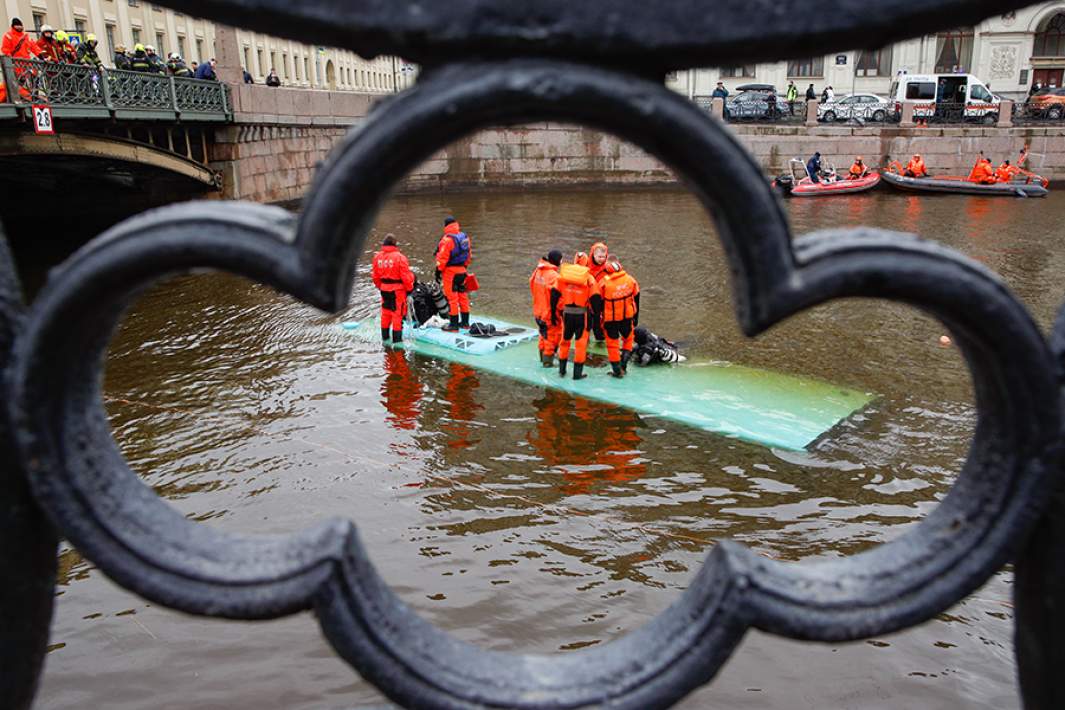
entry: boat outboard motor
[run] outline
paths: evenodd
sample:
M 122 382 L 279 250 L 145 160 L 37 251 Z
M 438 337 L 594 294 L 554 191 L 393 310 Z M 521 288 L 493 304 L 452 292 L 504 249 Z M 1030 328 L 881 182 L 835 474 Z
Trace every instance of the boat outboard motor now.
M 794 187 L 794 179 L 791 175 L 783 174 L 774 179 L 774 186 L 784 194 L 790 196 Z

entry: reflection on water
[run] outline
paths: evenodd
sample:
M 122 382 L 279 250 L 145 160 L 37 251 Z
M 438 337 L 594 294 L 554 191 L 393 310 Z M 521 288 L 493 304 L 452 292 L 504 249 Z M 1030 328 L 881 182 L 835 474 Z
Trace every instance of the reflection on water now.
M 370 316 L 378 303 L 362 265 L 350 312 L 330 318 L 254 284 L 219 275 L 177 278 L 146 295 L 128 317 L 110 352 L 105 389 L 116 438 L 143 480 L 188 516 L 234 532 L 279 534 L 334 515 L 354 519 L 387 581 L 421 614 L 465 640 L 502 651 L 557 652 L 606 643 L 637 627 L 675 601 L 718 538 L 738 539 L 765 556 L 794 561 L 854 554 L 899 535 L 943 499 L 966 453 L 975 419 L 969 377 L 956 351 L 938 346 L 943 327 L 905 308 L 862 300 L 830 304 L 793 319 L 752 343 L 738 334 L 722 251 L 697 203 L 685 193 L 615 191 L 396 198 L 385 207 L 376 231 L 396 233 L 416 269 L 427 276 L 442 214 L 455 213 L 474 237 L 481 284 L 474 311 L 527 320 L 528 276 L 540 254 L 557 245 L 569 254 L 604 239 L 644 285 L 644 322 L 697 360 L 718 360 L 809 376 L 879 395 L 874 404 L 803 453 L 775 451 L 714 436 L 662 419 L 525 385 L 455 364 L 357 342 L 336 327 L 341 320 Z M 115 588 L 94 568 L 69 549 L 63 553 L 58 614 L 40 708 L 142 708 L 147 697 L 164 707 L 350 707 L 379 701 L 376 692 L 335 659 L 308 616 L 256 626 L 190 619 L 154 607 Z M 1015 707 L 1009 573 L 1002 573 L 972 599 L 920 629 L 866 643 L 807 647 L 753 633 L 715 684 L 686 701 L 686 707 Z M 1047 327 L 1061 298 L 1065 249 L 1052 231 L 1065 212 L 1065 196 L 1045 200 L 929 199 L 882 193 L 848 198 L 794 201 L 787 205 L 797 232 L 858 223 L 912 231 L 943 241 L 998 271 Z

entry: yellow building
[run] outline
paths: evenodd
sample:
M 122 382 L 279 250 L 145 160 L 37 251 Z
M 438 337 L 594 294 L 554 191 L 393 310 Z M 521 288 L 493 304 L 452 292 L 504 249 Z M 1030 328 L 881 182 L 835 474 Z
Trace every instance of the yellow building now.
M 12 17 L 20 17 L 29 31 L 37 31 L 45 24 L 70 32 L 97 34 L 100 55 L 109 67 L 116 46 L 123 45 L 130 49 L 138 43 L 154 46 L 162 58 L 175 51 L 190 64 L 206 61 L 217 55 L 214 26 L 210 22 L 139 0 L 4 0 L 6 15 L 3 24 L 7 25 Z M 402 89 L 414 81 L 415 71 L 397 58 L 385 57 L 367 60 L 349 51 L 310 46 L 257 33 L 238 30 L 237 35 L 243 65 L 258 83 L 263 83 L 271 68 L 275 69 L 284 86 L 378 93 Z

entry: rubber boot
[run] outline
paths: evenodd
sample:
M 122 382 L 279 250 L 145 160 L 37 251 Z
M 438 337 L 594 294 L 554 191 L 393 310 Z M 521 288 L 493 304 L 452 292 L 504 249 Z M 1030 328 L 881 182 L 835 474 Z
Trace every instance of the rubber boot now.
M 459 316 L 455 315 L 449 316 L 449 324 L 441 329 L 446 332 L 458 332 L 460 329 L 460 325 Z
M 470 312 L 465 312 L 461 314 L 460 327 L 464 329 L 468 329 L 470 325 Z
M 559 362 L 559 375 L 564 378 L 567 374 L 568 360 L 560 359 Z
M 392 340 L 393 344 L 402 344 L 403 340 L 403 330 L 392 330 Z
M 611 371 L 611 376 L 620 379 L 624 377 L 624 372 L 622 366 L 620 362 L 611 363 L 612 373 Z
M 390 344 L 391 340 L 391 333 L 390 328 L 386 327 L 381 327 L 382 340 L 385 345 Z
M 627 367 L 631 359 L 632 355 L 632 350 L 623 350 L 621 354 L 621 369 L 623 373 L 627 374 Z
M 552 368 L 554 365 L 554 355 L 549 355 L 545 353 L 541 353 L 541 363 L 543 368 Z
M 584 367 L 584 363 L 575 363 L 574 368 L 573 380 L 584 380 L 587 376 L 583 373 Z

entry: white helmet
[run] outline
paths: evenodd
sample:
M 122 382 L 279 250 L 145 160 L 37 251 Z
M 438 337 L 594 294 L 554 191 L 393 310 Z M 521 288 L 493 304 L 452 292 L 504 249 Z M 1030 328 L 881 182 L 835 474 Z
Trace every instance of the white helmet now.
M 50 32 L 54 33 L 55 32 L 54 28 L 50 25 L 45 24 L 41 28 L 40 33 L 42 34 Z

